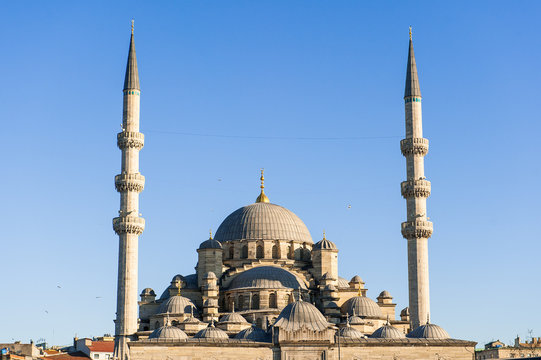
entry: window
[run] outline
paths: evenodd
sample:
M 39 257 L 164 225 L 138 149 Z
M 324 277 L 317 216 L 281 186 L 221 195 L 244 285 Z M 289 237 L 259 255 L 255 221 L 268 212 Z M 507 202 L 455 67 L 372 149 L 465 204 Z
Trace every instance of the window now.
M 100 355 L 98 354 L 93 354 L 93 359 L 99 359 L 100 357 Z
M 245 245 L 242 247 L 242 251 L 241 258 L 244 259 L 248 258 L 248 247 L 249 246 Z
M 256 249 L 256 258 L 259 259 L 263 258 L 264 256 L 263 246 L 259 245 L 258 245 Z
M 289 259 L 293 259 L 294 257 L 294 250 L 293 245 L 290 245 L 288 249 L 287 258 Z
M 238 310 L 242 310 L 244 305 L 244 297 L 245 296 L 241 295 L 238 297 L 238 301 L 237 308 Z
M 234 255 L 234 248 L 232 244 L 229 248 L 229 259 L 233 259 Z
M 252 309 L 256 309 L 256 310 L 260 308 L 260 300 L 259 295 L 256 294 L 252 296 Z
M 271 293 L 269 297 L 269 307 L 272 308 L 277 308 L 277 297 L 276 293 Z
M 277 245 L 273 245 L 272 250 L 272 257 L 273 259 L 277 259 L 281 258 L 279 256 L 279 249 Z

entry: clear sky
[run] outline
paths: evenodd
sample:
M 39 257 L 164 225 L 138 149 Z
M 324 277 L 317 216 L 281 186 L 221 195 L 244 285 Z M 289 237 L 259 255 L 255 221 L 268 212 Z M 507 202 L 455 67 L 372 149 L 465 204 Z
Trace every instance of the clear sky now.
M 175 274 L 193 274 L 197 248 L 231 211 L 255 201 L 259 188 L 259 168 L 266 168 L 266 192 L 271 201 L 289 208 L 303 219 L 317 242 L 324 229 L 339 248 L 339 273 L 348 279 L 357 274 L 364 279 L 371 299 L 385 289 L 394 296 L 398 311 L 407 305 L 407 269 L 406 242 L 399 233 L 406 205 L 400 194 L 400 182 L 405 179 L 405 162 L 398 144 L 404 133 L 403 99 L 409 26 L 413 26 L 415 51 L 423 99 L 424 136 L 431 140 L 425 175 L 433 183 L 427 209 L 435 228 L 429 246 L 432 321 L 444 327 L 454 337 L 486 342 L 496 338 L 509 343 L 517 334 L 541 336 L 540 288 L 539 283 L 541 172 L 539 153 L 541 74 L 540 1 L 441 2 L 289 1 L 181 1 L 177 2 L 109 1 L 4 1 L 0 3 L 0 148 L 2 167 L 0 219 L 2 233 L 0 342 L 44 338 L 51 344 L 69 344 L 74 336 L 97 336 L 114 331 L 118 240 L 110 224 L 120 205 L 113 181 L 120 168 L 120 152 L 115 144 L 122 113 L 122 89 L 132 16 L 135 20 L 136 45 L 141 83 L 141 130 L 147 137 L 141 155 L 141 170 L 147 185 L 141 196 L 141 211 L 148 225 L 140 239 L 139 288 L 151 287 L 161 294 Z

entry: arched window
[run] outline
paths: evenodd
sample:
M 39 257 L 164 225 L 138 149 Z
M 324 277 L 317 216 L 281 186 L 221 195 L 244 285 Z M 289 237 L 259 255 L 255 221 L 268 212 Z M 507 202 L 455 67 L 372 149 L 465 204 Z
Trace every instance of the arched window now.
M 148 326 L 144 326 L 143 330 L 146 331 L 150 330 L 149 329 L 149 327 Z
M 302 254 L 303 256 L 303 260 L 308 261 L 309 261 L 311 257 L 311 253 L 309 249 L 305 248 L 303 248 L 303 252 Z
M 257 318 L 256 321 L 256 326 L 260 328 L 262 328 L 263 320 L 262 318 Z
M 234 247 L 232 244 L 229 248 L 229 259 L 233 259 L 234 257 Z
M 277 297 L 276 293 L 271 293 L 269 297 L 269 307 L 272 308 L 277 308 Z
M 273 259 L 277 259 L 281 258 L 279 256 L 279 249 L 277 245 L 273 245 L 272 250 L 272 257 Z
M 161 326 L 160 325 L 159 321 L 156 321 L 155 324 L 155 329 L 157 329 Z
M 254 309 L 258 310 L 260 307 L 260 298 L 258 294 L 254 294 L 252 297 L 252 309 Z
M 258 245 L 256 249 L 256 258 L 259 259 L 263 258 L 264 256 L 263 246 L 259 245 Z
M 246 245 L 245 244 L 242 248 L 241 258 L 244 259 L 248 258 L 248 246 Z
M 243 310 L 244 304 L 244 297 L 243 295 L 239 295 L 237 304 L 235 304 L 238 311 L 239 310 Z
M 175 320 L 173 320 L 171 324 L 173 325 L 171 326 L 177 326 L 179 323 L 179 321 Z
M 289 259 L 293 259 L 294 257 L 294 249 L 293 245 L 290 245 L 288 248 L 287 258 Z

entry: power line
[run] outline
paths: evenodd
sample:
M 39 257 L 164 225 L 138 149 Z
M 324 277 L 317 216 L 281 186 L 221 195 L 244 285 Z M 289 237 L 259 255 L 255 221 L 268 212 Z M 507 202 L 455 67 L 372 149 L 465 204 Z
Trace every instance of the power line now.
M 338 137 L 295 137 L 273 136 L 260 136 L 238 135 L 210 134 L 198 133 L 182 132 L 174 131 L 152 130 L 143 130 L 144 133 L 149 133 L 164 134 L 188 136 L 221 138 L 244 139 L 276 140 L 305 140 L 328 141 L 353 140 L 367 140 L 390 139 L 400 138 L 402 136 L 360 136 Z

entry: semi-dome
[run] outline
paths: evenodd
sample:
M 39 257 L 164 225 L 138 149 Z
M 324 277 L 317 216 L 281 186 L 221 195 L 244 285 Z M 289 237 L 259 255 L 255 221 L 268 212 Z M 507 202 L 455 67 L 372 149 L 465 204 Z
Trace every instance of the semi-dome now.
M 267 333 L 263 330 L 259 328 L 254 325 L 252 325 L 252 326 L 239 332 L 235 337 L 235 339 L 240 339 L 256 341 L 265 341 L 269 338 L 268 337 Z
M 340 337 L 352 339 L 361 339 L 365 338 L 365 335 L 359 330 L 352 327 L 348 324 L 344 327 L 343 327 L 338 330 L 338 334 Z
M 296 301 L 289 304 L 283 309 L 273 326 L 287 331 L 296 331 L 305 328 L 312 331 L 323 331 L 332 326 L 315 306 L 310 303 L 300 300 L 302 301 Z
M 387 323 L 381 327 L 375 330 L 370 337 L 371 338 L 395 339 L 400 339 L 405 338 L 405 335 L 399 330 L 395 327 Z
M 190 314 L 197 311 L 195 304 L 189 299 L 180 295 L 172 296 L 161 304 L 158 313 L 161 314 Z
M 415 338 L 438 339 L 449 339 L 450 337 L 448 333 L 444 329 L 437 325 L 433 324 L 427 323 L 416 328 L 406 335 L 409 338 Z
M 214 239 L 222 242 L 237 240 L 281 240 L 296 241 L 312 243 L 312 238 L 307 228 L 300 218 L 288 209 L 275 204 L 263 202 L 260 202 L 242 207 L 230 214 L 222 223 L 216 232 Z
M 178 328 L 174 326 L 170 326 L 166 325 L 156 329 L 150 334 L 148 338 L 150 339 L 173 340 L 183 340 L 189 338 L 183 331 Z
M 220 329 L 215 327 L 213 323 L 212 324 L 196 333 L 193 338 L 215 339 L 228 339 L 229 337 L 226 332 Z
M 344 314 L 350 315 L 354 315 L 354 314 L 363 318 L 371 318 L 380 319 L 384 318 L 381 310 L 377 303 L 367 297 L 363 296 L 356 296 L 349 299 L 343 304 L 341 309 Z
M 244 324 L 248 323 L 244 317 L 237 313 L 233 312 L 225 315 L 220 319 L 219 324 L 224 324 L 228 323 L 235 324 Z
M 339 289 L 345 289 L 350 287 L 349 284 L 349 283 L 345 278 L 339 277 L 338 278 L 337 284 Z
M 284 269 L 272 266 L 259 266 L 243 272 L 235 277 L 230 284 L 229 289 L 250 288 L 262 288 L 275 289 L 279 288 L 300 289 L 306 289 L 306 286 L 302 280 L 290 272 Z

